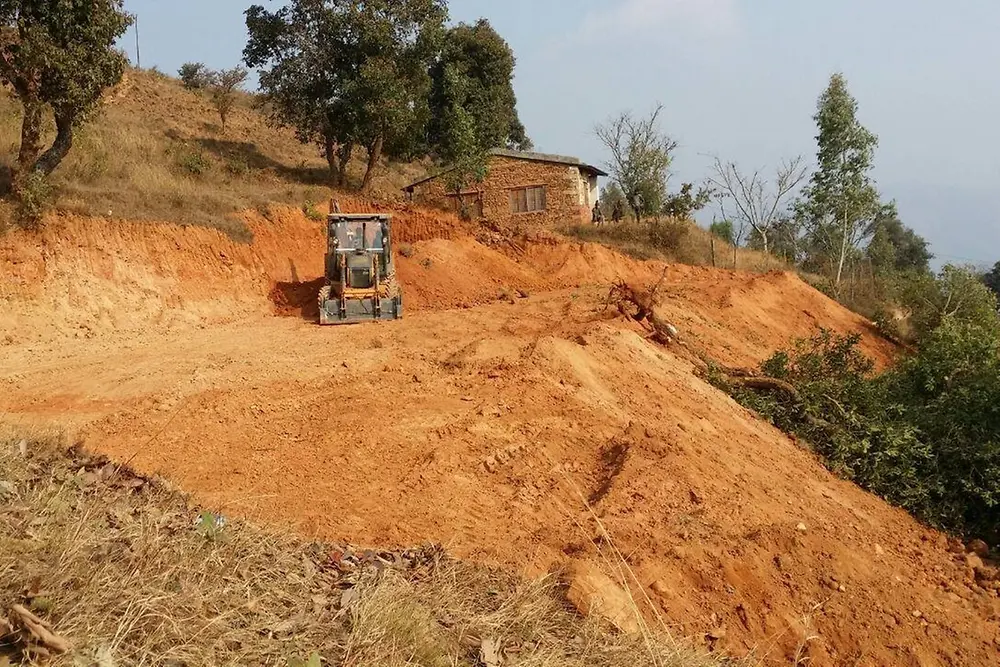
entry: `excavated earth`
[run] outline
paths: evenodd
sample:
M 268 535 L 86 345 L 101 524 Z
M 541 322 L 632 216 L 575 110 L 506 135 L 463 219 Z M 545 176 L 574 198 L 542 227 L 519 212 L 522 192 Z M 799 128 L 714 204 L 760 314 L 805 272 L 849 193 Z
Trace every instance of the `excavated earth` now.
M 0 408 L 7 423 L 23 429 L 60 427 L 92 448 L 149 473 L 161 473 L 219 510 L 293 528 L 312 535 L 386 547 L 436 540 L 457 555 L 532 575 L 561 568 L 608 567 L 607 554 L 618 552 L 633 572 L 632 593 L 677 635 L 699 638 L 714 648 L 759 657 L 763 665 L 1000 665 L 1000 603 L 996 589 L 976 583 L 965 555 L 950 552 L 948 539 L 828 471 L 811 453 L 699 378 L 690 359 L 701 353 L 729 365 L 749 366 L 818 327 L 863 334 L 863 350 L 885 366 L 897 351 L 862 320 L 788 273 L 757 275 L 631 260 L 599 246 L 574 244 L 545 233 L 496 249 L 447 216 L 396 208 L 399 275 L 408 315 L 398 322 L 321 329 L 312 319 L 324 244 L 322 227 L 292 210 L 245 214 L 255 242 L 243 246 L 207 229 L 70 218 L 54 219 L 39 237 L 14 233 L 0 239 Z M 619 278 L 650 285 L 663 278 L 661 314 L 681 331 L 681 341 L 662 348 L 604 304 L 609 284 Z

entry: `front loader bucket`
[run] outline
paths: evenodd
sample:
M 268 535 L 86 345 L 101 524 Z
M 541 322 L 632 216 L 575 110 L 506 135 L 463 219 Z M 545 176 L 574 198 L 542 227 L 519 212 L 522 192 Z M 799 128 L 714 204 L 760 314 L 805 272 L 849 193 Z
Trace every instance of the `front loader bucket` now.
M 401 318 L 403 314 L 402 301 L 401 295 L 390 298 L 373 296 L 369 297 L 349 298 L 342 301 L 335 297 L 330 298 L 320 302 L 320 324 L 325 325 L 341 324 L 379 320 L 391 320 Z

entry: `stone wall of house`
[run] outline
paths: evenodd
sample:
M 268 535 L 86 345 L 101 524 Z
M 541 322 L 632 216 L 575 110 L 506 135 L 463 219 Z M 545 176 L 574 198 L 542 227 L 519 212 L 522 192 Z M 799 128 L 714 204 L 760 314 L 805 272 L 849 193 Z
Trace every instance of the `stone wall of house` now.
M 552 225 L 590 220 L 588 178 L 575 166 L 494 156 L 490 158 L 488 174 L 482 183 L 474 184 L 463 191 L 462 197 L 470 211 L 478 211 L 481 200 L 482 218 L 507 226 L 523 224 L 539 224 Z M 455 210 L 457 205 L 453 194 L 449 192 L 444 178 L 435 178 L 414 187 L 413 200 L 423 205 Z M 532 186 L 546 186 L 546 208 L 542 211 L 515 213 L 511 211 L 510 190 Z

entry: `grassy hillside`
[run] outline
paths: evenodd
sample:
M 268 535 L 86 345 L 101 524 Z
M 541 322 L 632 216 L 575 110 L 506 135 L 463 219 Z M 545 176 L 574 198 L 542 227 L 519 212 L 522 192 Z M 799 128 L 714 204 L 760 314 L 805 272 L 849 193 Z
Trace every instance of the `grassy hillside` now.
M 135 220 L 167 221 L 220 227 L 239 237 L 245 230 L 231 215 L 237 210 L 278 202 L 299 205 L 327 200 L 329 194 L 326 164 L 316 146 L 301 144 L 290 130 L 270 127 L 250 96 L 243 94 L 224 134 L 207 93 L 184 90 L 179 81 L 155 72 L 130 70 L 121 84 L 110 92 L 97 118 L 78 132 L 73 150 L 54 174 L 56 211 Z M 0 160 L 5 167 L 16 156 L 20 135 L 20 107 L 12 97 L 0 97 L 0 145 L 5 149 Z M 398 197 L 400 187 L 424 174 L 422 165 L 386 164 L 381 167 L 375 182 L 376 195 Z M 349 170 L 350 178 L 361 181 L 361 155 Z

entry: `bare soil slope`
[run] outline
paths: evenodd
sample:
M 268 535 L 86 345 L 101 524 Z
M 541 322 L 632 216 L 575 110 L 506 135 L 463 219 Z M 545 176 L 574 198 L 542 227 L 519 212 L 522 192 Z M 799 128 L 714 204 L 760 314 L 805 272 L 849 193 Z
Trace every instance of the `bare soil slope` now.
M 678 326 L 687 345 L 727 363 L 748 365 L 818 326 L 865 333 L 864 349 L 885 364 L 894 350 L 867 332 L 864 322 L 789 274 L 755 275 L 631 261 L 604 248 L 539 237 L 512 255 L 478 244 L 454 221 L 436 220 L 447 232 L 412 233 L 413 254 L 398 261 L 411 316 L 392 324 L 321 329 L 301 314 L 322 261 L 321 227 L 288 210 L 270 221 L 247 215 L 256 242 L 243 247 L 214 232 L 165 226 L 109 226 L 71 219 L 37 239 L 12 235 L 0 240 L 0 261 L 17 279 L 4 283 L 0 365 L 0 406 L 16 424 L 65 424 L 91 447 L 149 472 L 162 472 L 222 511 L 294 526 L 308 534 L 375 545 L 404 545 L 427 539 L 442 541 L 456 554 L 534 574 L 572 561 L 602 563 L 602 523 L 637 575 L 636 595 L 647 595 L 674 630 L 738 652 L 756 651 L 769 664 L 788 664 L 800 650 L 816 665 L 989 665 L 1000 657 L 997 593 L 977 586 L 940 537 L 881 501 L 828 473 L 811 454 L 696 377 L 685 357 L 647 342 L 639 329 L 603 308 L 607 283 L 618 278 L 655 282 L 666 268 L 664 313 Z

